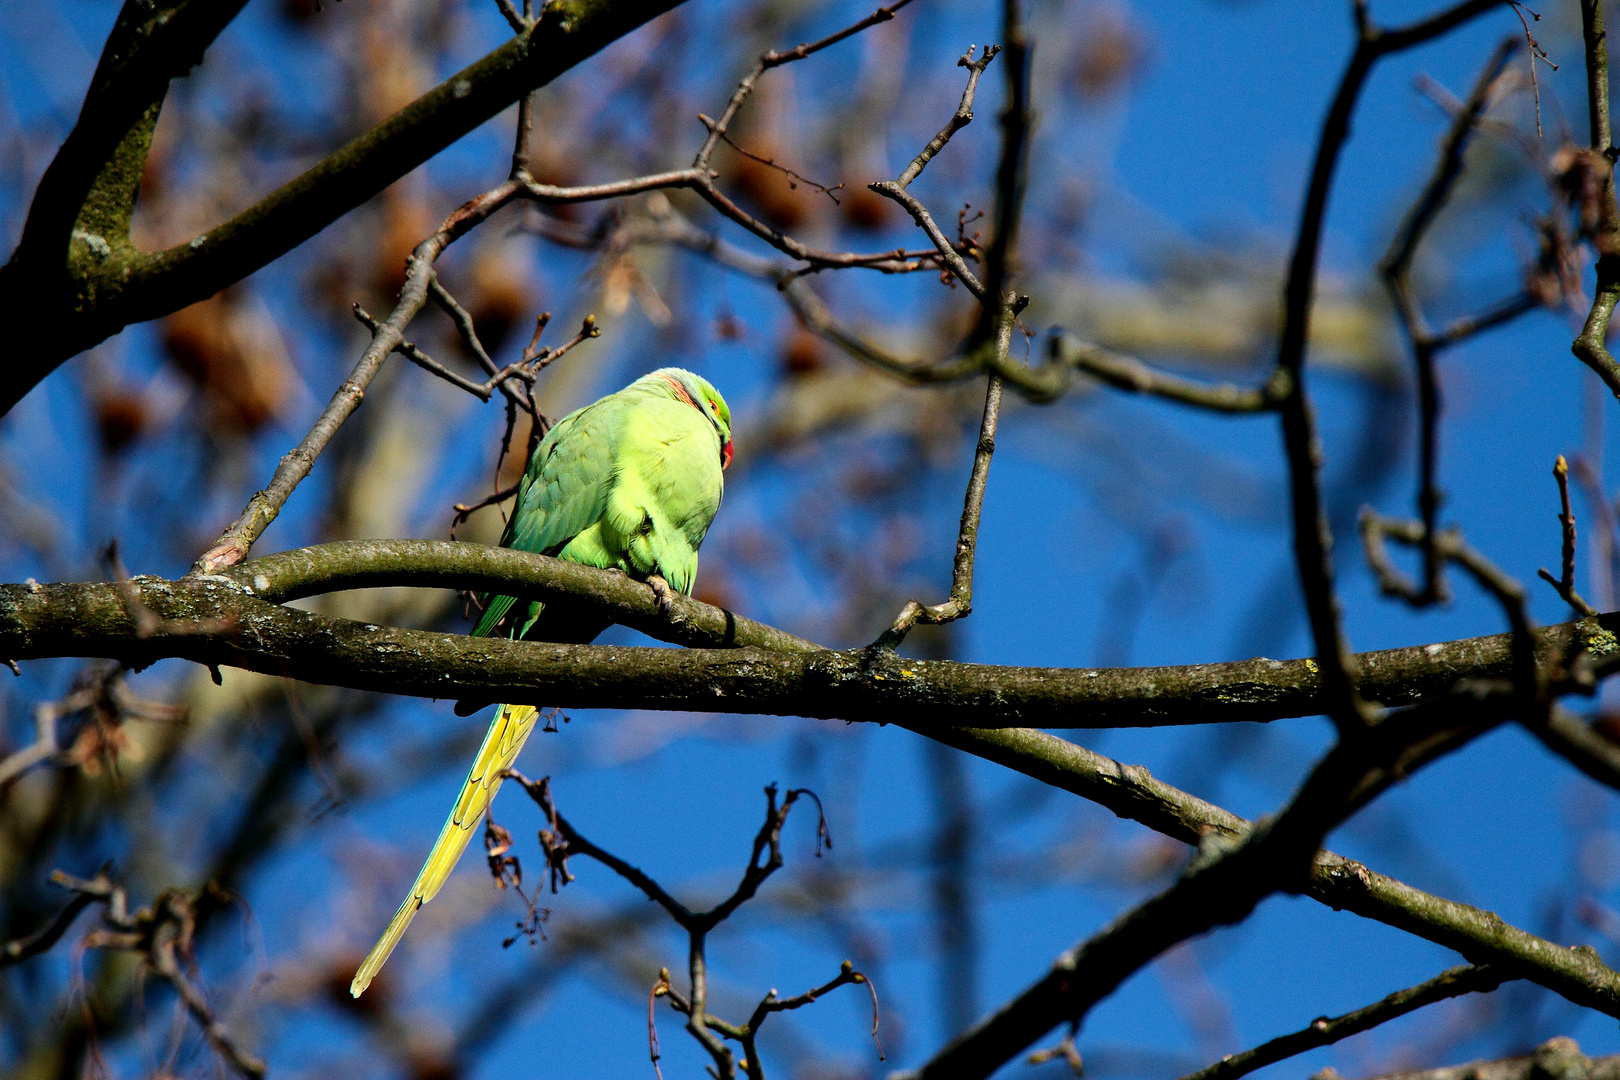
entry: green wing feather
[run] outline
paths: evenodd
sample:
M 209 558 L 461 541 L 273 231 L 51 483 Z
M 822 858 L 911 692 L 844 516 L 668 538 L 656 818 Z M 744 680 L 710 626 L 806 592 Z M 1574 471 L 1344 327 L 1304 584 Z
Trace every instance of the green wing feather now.
M 615 398 L 610 396 L 568 415 L 554 425 L 537 448 L 521 483 L 513 513 L 500 545 L 554 556 L 601 517 L 608 500 L 613 472 L 613 437 L 622 409 L 615 407 Z M 472 635 L 485 637 L 496 631 L 515 603 L 513 596 L 486 597 L 485 611 Z M 532 628 L 541 606 L 536 603 L 525 619 L 513 621 L 506 633 L 519 637 Z

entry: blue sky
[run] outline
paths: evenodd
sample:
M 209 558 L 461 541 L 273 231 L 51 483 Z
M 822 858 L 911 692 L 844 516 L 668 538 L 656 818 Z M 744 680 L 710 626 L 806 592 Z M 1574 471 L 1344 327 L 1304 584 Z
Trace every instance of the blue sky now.
M 974 613 L 956 638 L 964 660 L 1055 665 L 1100 664 L 1111 592 L 1141 566 L 1140 534 L 1122 522 L 1106 487 L 1107 448 L 1170 470 L 1178 455 L 1230 464 L 1274 510 L 1233 519 L 1196 500 L 1163 518 L 1185 548 L 1124 643 L 1130 664 L 1182 663 L 1310 651 L 1293 592 L 1278 431 L 1270 419 L 1217 419 L 1104 391 L 1052 410 L 1009 409 L 987 499 Z M 1077 171 L 1097 190 L 1086 255 L 1100 274 L 1139 273 L 1144 230 L 1217 244 L 1234 235 L 1281 266 L 1294 226 L 1319 123 L 1352 43 L 1349 15 L 1340 5 L 1235 0 L 1139 0 L 1128 8 L 1146 46 L 1146 64 L 1126 95 L 1106 107 L 1043 112 L 1031 198 L 1050 196 L 1038 177 Z M 922 745 L 907 732 L 775 719 L 666 720 L 688 733 L 643 758 L 618 760 L 613 733 L 651 718 L 579 712 L 561 735 L 537 737 L 522 767 L 556 774 L 565 811 L 595 840 L 656 874 L 707 882 L 733 876 L 757 823 L 763 784 L 810 785 L 830 799 L 836 848 L 815 863 L 808 815 L 789 826 L 789 868 L 837 869 L 919 842 L 931 825 Z M 1592 939 L 1613 963 L 1620 953 L 1575 922 L 1570 904 L 1581 895 L 1620 903 L 1614 800 L 1516 729 L 1502 729 L 1423 773 L 1339 830 L 1330 847 L 1567 944 Z M 1140 973 L 1088 1017 L 1079 1044 L 1097 1072 L 1162 1077 L 1367 1002 L 1461 961 L 1446 950 L 1302 899 L 1272 898 L 1243 926 L 1211 934 L 1174 962 Z M 1445 355 L 1444 516 L 1530 590 L 1541 622 L 1563 620 L 1562 603 L 1534 575 L 1559 558 L 1552 457 L 1579 450 L 1590 376 L 1569 354 L 1570 318 L 1540 312 Z M 970 788 L 981 805 L 981 1009 L 1017 994 L 1058 954 L 1144 895 L 1117 866 L 1141 850 L 1146 831 L 981 762 L 969 762 Z M 1382 65 L 1368 86 L 1337 178 L 1323 258 L 1323 275 L 1364 291 L 1401 210 L 1428 172 L 1445 117 L 1412 86 L 1422 72 L 1461 96 L 1497 40 L 1520 26 L 1508 10 Z M 1330 739 L 1324 721 L 1300 718 L 1262 727 L 1076 733 L 1076 740 L 1251 817 L 1275 810 Z M 645 1009 L 606 972 L 586 968 L 563 977 L 500 1034 L 479 1075 L 642 1075 Z M 251 887 L 271 963 L 325 917 L 329 868 L 358 837 L 412 852 L 436 829 L 462 766 L 448 762 L 437 780 L 349 809 L 268 865 Z M 11 470 L 52 488 L 90 551 L 99 532 L 135 527 L 102 507 L 70 448 L 89 434 L 71 363 L 0 426 L 0 442 Z M 850 914 L 868 927 L 882 960 L 879 987 L 905 1021 L 895 1066 L 919 1063 L 942 1039 L 920 895 L 879 875 Z M 1351 535 L 1338 537 L 1345 625 L 1356 648 L 1371 649 L 1500 631 L 1500 613 L 1461 579 L 1449 607 L 1416 615 L 1376 594 Z M 842 957 L 835 934 L 793 924 L 780 913 L 743 915 L 750 934 L 717 936 L 715 968 L 738 992 L 795 991 L 829 977 Z M 13 115 L 70 121 L 77 98 L 29 79 L 28 25 L 47 25 L 65 74 L 48 86 L 81 85 L 113 9 L 99 2 L 63 8 L 74 29 L 20 11 L 0 27 L 0 74 Z M 1510 294 L 1530 239 L 1518 214 L 1541 209 L 1530 186 L 1456 228 L 1465 254 L 1441 309 Z M 1570 1033 L 1591 1053 L 1620 1051 L 1612 1021 L 1510 988 L 1506 1019 L 1442 1052 L 1446 1060 L 1522 1049 L 1525 1040 Z M 1267 1077 L 1377 1068 L 1403 1040 L 1420 1044 L 1466 1013 L 1468 1004 L 1438 1006 L 1390 1029 L 1272 1068 Z M 910 70 L 947 69 L 966 42 L 995 39 L 991 7 L 920 0 Z M 1564 121 L 1584 129 L 1578 41 L 1564 11 L 1549 11 L 1536 33 L 1561 69 L 1539 71 L 1549 141 Z M 314 319 L 299 323 L 293 271 L 270 269 L 255 283 L 310 357 L 312 410 L 352 343 Z M 1364 383 L 1337 373 L 1312 372 L 1332 484 L 1341 477 L 1372 399 Z M 847 989 L 795 1018 L 794 1029 L 853 1067 L 870 1067 L 867 999 Z M 995 126 L 977 123 L 917 189 L 943 206 L 983 180 Z M 699 357 L 739 411 L 764 407 L 766 356 L 755 338 Z M 369 727 L 346 751 L 381 767 L 400 739 L 442 729 L 448 709 L 407 703 Z M 444 188 L 478 190 L 506 137 L 491 124 L 428 167 Z M 1048 883 L 1002 889 L 995 867 L 1058 839 L 1091 845 Z M 319 1068 L 322 1047 L 343 1045 L 342 1020 L 302 1015 L 278 1043 L 288 1068 Z M 468 407 L 445 418 L 444 451 L 470 463 L 439 482 L 453 490 L 474 469 L 491 416 Z M 560 912 L 634 903 L 632 892 L 597 866 L 575 867 L 582 881 L 551 903 Z M 223 46 L 281 56 L 296 46 L 253 4 Z M 750 326 L 773 327 L 783 316 L 766 289 L 732 280 L 723 298 Z M 1201 1039 L 1187 1020 L 1187 988 L 1202 985 L 1226 1002 L 1228 1030 Z M 454 1005 L 470 975 L 426 955 L 418 964 L 428 1000 Z M 922 517 L 947 543 L 969 442 Z M 1368 496 L 1386 513 L 1408 513 L 1413 503 L 1410 454 Z M 664 1013 L 665 1076 L 698 1074 L 697 1051 Z M 132 328 L 119 346 L 128 371 L 154 372 L 160 363 L 152 329 Z M 863 13 L 864 4 L 818 5 L 789 35 L 811 37 Z M 760 477 L 721 516 L 769 515 L 773 478 Z M 457 940 L 492 955 L 509 919 L 504 913 Z M 308 539 L 315 526 L 292 512 L 265 543 L 283 547 Z M 1432 4 L 1381 2 L 1374 14 L 1387 25 L 1421 16 Z M 544 959 L 545 944 L 497 956 L 478 975 Z M 254 476 L 266 474 L 299 427 L 257 448 Z M 657 348 L 656 334 L 631 320 L 622 356 Z M 508 798 L 502 822 L 530 836 L 539 818 Z M 687 17 L 709 28 L 725 18 L 720 4 L 693 0 Z M 1376 437 L 1412 442 L 1393 408 Z M 1000 83 L 988 78 L 979 116 L 990 119 Z M 277 93 L 302 94 L 319 80 L 291 78 Z M 500 24 L 481 9 L 469 13 L 492 39 Z M 881 297 L 907 298 L 913 286 L 881 284 Z M 546 269 L 561 278 L 579 267 L 559 258 Z M 28 680 L 42 695 L 60 670 Z M 6 576 L 42 573 L 19 560 Z M 680 943 L 662 938 L 673 969 Z

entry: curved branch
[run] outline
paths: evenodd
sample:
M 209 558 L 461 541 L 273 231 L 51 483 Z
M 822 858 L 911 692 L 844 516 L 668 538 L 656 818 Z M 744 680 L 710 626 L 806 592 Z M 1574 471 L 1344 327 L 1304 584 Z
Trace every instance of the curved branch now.
M 396 540 L 341 541 L 257 558 L 221 575 L 251 590 L 257 598 L 278 604 L 315 595 L 358 588 L 411 587 L 467 589 L 502 593 L 528 599 L 585 601 L 615 621 L 671 643 L 700 648 L 755 647 L 780 652 L 816 652 L 823 648 L 815 643 L 678 593 L 668 596 L 666 615 L 651 586 L 619 573 L 513 549 L 450 541 Z
M 1243 921 L 1263 899 L 1277 892 L 1302 890 L 1312 879 L 1320 843 L 1329 830 L 1425 762 L 1454 751 L 1507 718 L 1518 696 L 1510 685 L 1485 698 L 1466 694 L 1431 700 L 1399 716 L 1384 716 L 1353 739 L 1343 739 L 1320 760 L 1281 814 L 1254 827 L 1236 841 L 1211 838 L 1172 887 L 1134 908 L 1097 934 L 1065 951 L 1039 981 L 949 1044 L 912 1076 L 975 1080 L 987 1077 L 1061 1022 L 1076 1024 L 1126 979 L 1175 944 L 1219 926 Z M 1620 1017 L 1620 974 L 1606 969 L 1601 985 L 1580 984 L 1578 1002 Z
M 0 317 L 23 335 L 0 393 L 0 416 L 64 360 L 136 321 L 158 318 L 207 297 L 287 253 L 537 87 L 541 86 L 683 0 L 552 0 L 534 25 L 237 215 L 181 245 L 157 252 L 116 251 L 98 260 L 85 260 L 83 273 L 68 274 L 65 240 L 55 228 L 40 243 L 25 242 L 0 276 Z M 192 5 L 226 19 L 240 2 Z M 42 317 L 42 312 L 74 312 L 71 321 Z M 34 213 L 45 213 L 49 202 L 31 211 L 28 229 L 37 232 Z M 212 37 L 198 35 L 203 48 Z M 63 152 L 76 144 L 71 134 Z
M 1320 1017 L 1300 1031 L 1274 1039 L 1244 1052 L 1228 1056 L 1204 1069 L 1186 1075 L 1180 1080 L 1234 1080 L 1267 1066 L 1368 1030 L 1431 1004 L 1470 993 L 1495 991 L 1504 980 L 1503 974 L 1487 966 L 1464 966 L 1452 968 L 1425 982 L 1396 992 L 1370 1005 L 1335 1018 Z
M 931 733 L 949 726 L 1091 728 L 1273 720 L 1322 712 L 1322 684 L 1313 660 L 1265 660 L 1176 667 L 1109 669 L 1033 668 L 905 659 L 881 650 L 835 652 L 682 596 L 664 617 L 649 587 L 620 575 L 521 552 L 445 541 L 349 541 L 252 561 L 219 576 L 193 576 L 173 582 L 147 576 L 116 584 L 0 585 L 0 657 L 104 656 L 139 665 L 172 656 L 394 694 L 530 701 L 568 707 L 641 707 L 914 723 Z M 403 584 L 499 591 L 527 597 L 584 599 L 615 619 L 659 637 L 700 647 L 688 651 L 514 642 L 380 627 L 279 607 L 256 594 L 286 599 L 335 589 Z M 1365 692 L 1389 705 L 1412 703 L 1466 680 L 1500 679 L 1514 671 L 1510 635 L 1361 654 Z M 1620 616 L 1604 616 L 1538 631 L 1542 656 L 1567 665 L 1580 650 L 1603 657 L 1620 651 Z M 160 632 L 144 634 L 133 610 L 154 617 Z
M 1586 947 L 1566 948 L 1506 923 L 1495 913 L 1426 893 L 1341 855 L 1319 851 L 1301 892 L 1326 906 L 1360 915 L 1452 949 L 1474 964 L 1490 964 L 1585 1005 L 1598 992 L 1620 1002 L 1620 975 L 1606 966 L 1594 950 Z M 1252 826 L 1247 820 L 1154 778 L 1144 767 L 1124 764 L 1044 732 L 1021 729 L 992 730 L 953 728 L 929 736 L 1102 805 L 1122 818 L 1130 819 L 1187 844 L 1243 840 Z

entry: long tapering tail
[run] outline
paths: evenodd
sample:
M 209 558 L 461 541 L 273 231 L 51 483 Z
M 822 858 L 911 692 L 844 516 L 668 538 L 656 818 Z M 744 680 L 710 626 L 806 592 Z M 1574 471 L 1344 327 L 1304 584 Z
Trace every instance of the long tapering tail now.
M 357 972 L 351 984 L 351 994 L 357 999 L 366 989 L 403 936 L 418 910 L 438 893 L 470 841 L 471 835 L 499 788 L 505 771 L 511 767 L 534 727 L 539 711 L 530 705 L 500 705 L 458 799 L 409 894 Z

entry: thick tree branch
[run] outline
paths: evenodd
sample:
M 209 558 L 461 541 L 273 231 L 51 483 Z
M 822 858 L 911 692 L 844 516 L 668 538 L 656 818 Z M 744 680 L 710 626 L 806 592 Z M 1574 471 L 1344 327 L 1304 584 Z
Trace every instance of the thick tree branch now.
M 1454 950 L 1473 963 L 1494 965 L 1545 987 L 1573 1001 L 1602 1008 L 1593 1001 L 1620 1002 L 1620 974 L 1605 966 L 1594 950 L 1584 947 L 1566 948 L 1507 924 L 1497 914 L 1426 893 L 1330 851 L 1319 852 L 1301 892 L 1325 905 L 1389 925 Z M 954 728 L 929 736 L 1097 803 L 1118 814 L 1192 846 L 1213 839 L 1235 842 L 1247 836 L 1251 822 L 1154 778 L 1144 767 L 1123 764 L 1047 733 L 1024 729 L 993 730 Z
M 100 656 L 144 664 L 168 655 L 283 674 L 310 681 L 428 697 L 545 698 L 548 705 L 659 707 L 893 721 L 916 715 L 932 725 L 1102 727 L 1264 720 L 1321 713 L 1324 704 L 1315 662 L 1258 660 L 1164 668 L 1104 669 L 1027 668 L 909 660 L 889 655 L 815 650 L 814 644 L 687 598 L 676 598 L 666 618 L 648 586 L 620 575 L 521 552 L 445 541 L 350 541 L 254 560 L 223 575 L 168 581 L 144 576 L 122 584 L 0 585 L 0 657 Z M 467 588 L 544 599 L 566 596 L 599 606 L 616 620 L 696 651 L 543 645 L 375 627 L 278 607 L 255 594 L 282 600 L 336 589 L 397 585 Z M 1501 679 L 1515 670 L 1510 634 L 1361 654 L 1365 693 L 1387 705 L 1409 704 L 1466 680 Z M 1542 663 L 1567 666 L 1582 650 L 1599 659 L 1620 651 L 1618 614 L 1537 631 Z M 140 609 L 156 618 L 162 632 L 142 635 Z M 737 654 L 735 645 L 792 652 Z
M 680 2 L 676 0 L 558 0 L 547 4 L 533 27 L 473 64 L 238 215 L 186 243 L 160 252 L 140 253 L 86 240 L 88 255 L 70 256 L 56 203 L 59 188 L 48 175 L 41 188 L 51 199 L 31 212 L 24 241 L 0 275 L 0 316 L 20 334 L 9 376 L 0 387 L 0 415 L 64 360 L 133 322 L 160 317 L 209 296 L 285 254 L 528 93 Z M 198 47 L 183 59 L 188 67 L 212 38 L 209 27 L 226 22 L 241 3 L 193 3 L 173 6 L 198 11 L 198 31 L 184 39 Z M 109 160 L 112 144 L 87 135 L 64 145 L 64 169 L 84 170 L 82 159 Z M 142 109 L 162 93 L 130 96 Z
M 153 130 L 171 79 L 186 75 L 244 5 L 244 0 L 169 0 L 151 5 L 128 0 L 119 14 L 86 93 L 79 119 L 41 178 L 13 262 L 53 270 L 52 287 L 72 286 L 65 278 L 76 273 L 89 277 L 102 260 L 122 261 L 135 254 L 129 240 L 131 214 Z M 11 274 L 5 284 L 24 284 L 20 275 Z
M 1507 718 L 1507 710 L 1521 697 L 1509 687 L 1490 696 L 1456 695 L 1429 701 L 1399 716 L 1385 716 L 1353 736 L 1346 736 L 1317 764 L 1282 814 L 1253 828 L 1236 841 L 1213 837 L 1172 887 L 1120 917 L 1109 927 L 1063 954 L 1044 978 L 955 1040 L 913 1075 L 919 1080 L 935 1077 L 957 1080 L 982 1080 L 1060 1023 L 1078 1024 L 1097 1003 L 1170 946 L 1211 929 L 1244 920 L 1261 900 L 1277 891 L 1308 889 L 1320 842 L 1330 829 L 1421 765 L 1458 748 Z M 1612 983 L 1606 995 L 1583 988 L 1583 997 L 1600 1000 L 1610 1015 L 1620 1015 L 1620 994 Z
M 1581 0 L 1587 81 L 1591 151 L 1602 159 L 1596 223 L 1592 239 L 1597 251 L 1596 284 L 1592 305 L 1582 330 L 1571 347 L 1576 356 L 1602 378 L 1611 391 L 1620 397 L 1620 366 L 1606 346 L 1610 320 L 1620 295 L 1620 207 L 1617 203 L 1614 170 L 1616 152 L 1612 144 L 1607 40 L 1602 0 Z
M 280 601 L 337 587 L 407 585 L 493 589 L 545 599 L 562 592 L 589 596 L 658 632 L 661 616 L 650 588 L 621 576 L 510 550 L 437 542 L 348 542 L 255 560 L 220 577 L 168 582 L 136 578 L 140 601 L 172 627 L 207 626 L 206 632 L 140 638 L 125 595 L 114 584 L 0 587 L 0 651 L 25 656 L 109 651 L 139 663 L 164 655 L 188 655 L 306 679 L 368 686 L 394 693 L 455 696 L 492 687 L 548 695 L 601 685 L 656 687 L 642 660 L 666 661 L 670 683 L 699 688 L 694 709 L 765 712 L 762 701 L 743 701 L 710 677 L 714 660 L 729 657 L 746 676 L 781 660 L 830 661 L 836 677 L 820 685 L 846 687 L 837 715 L 857 715 L 862 695 L 876 703 L 867 718 L 900 724 L 1088 799 L 1186 843 L 1213 834 L 1240 840 L 1251 828 L 1245 820 L 1156 780 L 1142 768 L 1125 766 L 1038 730 L 982 727 L 1017 699 L 1020 681 L 1050 699 L 1052 679 L 1065 679 L 1079 723 L 1122 714 L 1195 716 L 1209 709 L 1233 718 L 1318 711 L 1310 661 L 1091 672 L 898 663 L 894 671 L 864 669 L 853 654 L 819 653 L 772 657 L 759 651 L 692 652 L 530 645 L 377 628 L 275 607 L 248 594 L 250 588 Z M 1586 950 L 1566 950 L 1505 924 L 1496 915 L 1427 894 L 1331 853 L 1320 853 L 1303 891 L 1326 904 L 1361 914 L 1455 949 L 1474 962 L 1501 965 L 1579 1002 L 1620 990 L 1620 980 Z M 1512 670 L 1508 635 L 1360 656 L 1368 688 L 1418 683 L 1430 694 L 1466 678 L 1495 679 Z M 679 597 L 672 623 L 683 632 L 803 651 L 814 645 Z M 909 692 L 916 682 L 934 682 L 937 668 L 948 676 L 937 692 L 954 698 L 960 681 L 990 676 L 997 697 L 969 710 L 972 728 L 944 726 L 951 718 Z M 1540 632 L 1544 659 L 1586 648 L 1613 654 L 1617 642 L 1598 620 L 1585 620 Z M 805 713 L 814 699 L 800 689 L 781 694 L 782 708 Z M 1110 694 L 1126 698 L 1123 708 L 1104 702 Z

